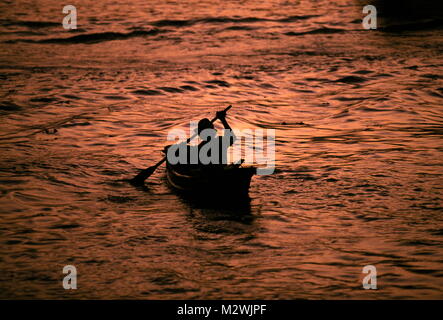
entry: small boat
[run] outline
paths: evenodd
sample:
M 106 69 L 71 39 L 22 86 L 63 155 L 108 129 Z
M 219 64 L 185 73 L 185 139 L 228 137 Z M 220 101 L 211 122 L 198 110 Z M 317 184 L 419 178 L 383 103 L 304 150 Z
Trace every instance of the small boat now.
M 252 176 L 256 173 L 256 167 L 244 166 L 240 164 L 218 165 L 213 166 L 195 165 L 173 165 L 167 162 L 166 167 L 166 175 L 168 183 L 177 191 L 187 196 L 192 196 L 193 198 L 206 199 L 211 199 L 216 198 L 222 201 L 227 199 L 248 197 L 249 188 Z

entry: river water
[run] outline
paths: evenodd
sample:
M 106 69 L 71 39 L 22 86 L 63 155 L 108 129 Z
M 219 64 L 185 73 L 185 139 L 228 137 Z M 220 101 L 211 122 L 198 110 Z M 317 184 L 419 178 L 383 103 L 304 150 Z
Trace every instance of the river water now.
M 76 1 L 79 29 L 67 31 L 62 26 L 64 4 L 56 0 L 4 0 L 0 6 L 0 298 L 246 299 L 443 298 L 443 205 L 443 84 L 442 77 L 443 37 L 441 16 L 388 17 L 377 30 L 362 29 L 362 4 L 352 0 L 246 1 L 148 1 L 144 0 Z M 250 208 L 206 208 L 184 201 L 166 186 L 163 167 L 147 181 L 145 188 L 136 188 L 124 181 L 160 159 L 168 131 L 207 116 L 232 103 L 227 119 L 233 128 L 276 129 L 276 173 L 252 178 Z M 376 266 L 378 291 L 362 289 L 362 268 L 367 264 Z M 78 290 L 63 290 L 63 266 L 74 265 L 78 273 Z

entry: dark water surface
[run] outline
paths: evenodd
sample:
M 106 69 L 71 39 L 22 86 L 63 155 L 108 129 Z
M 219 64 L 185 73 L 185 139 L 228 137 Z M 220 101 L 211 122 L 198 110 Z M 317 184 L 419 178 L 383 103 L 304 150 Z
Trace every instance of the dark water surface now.
M 25 1 L 1 1 L 0 10 L 0 298 L 141 298 L 145 299 L 242 298 L 283 299 L 302 298 L 443 298 L 443 141 L 443 30 L 438 19 L 417 19 L 403 28 L 394 18 L 377 31 L 362 30 L 361 5 L 353 1 L 163 1 L 74 1 L 78 11 L 78 30 L 68 32 L 61 27 L 63 5 L 57 0 Z M 234 106 L 227 117 L 234 128 L 276 128 L 276 174 L 252 178 L 250 209 L 203 209 L 182 200 L 165 185 L 163 168 L 150 178 L 146 189 L 134 188 L 122 180 L 160 159 L 168 130 L 211 115 L 230 104 Z M 362 290 L 362 267 L 371 264 L 378 268 L 378 291 Z M 62 290 L 63 265 L 76 265 L 79 275 L 77 291 Z

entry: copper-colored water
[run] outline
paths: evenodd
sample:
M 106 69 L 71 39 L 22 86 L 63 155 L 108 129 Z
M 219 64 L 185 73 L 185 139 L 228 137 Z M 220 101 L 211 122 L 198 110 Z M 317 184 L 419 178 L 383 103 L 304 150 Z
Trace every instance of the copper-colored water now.
M 0 3 L 0 213 L 0 298 L 146 298 L 151 299 L 220 298 L 442 298 L 443 235 L 442 216 L 443 132 L 442 27 L 420 19 L 397 32 L 363 30 L 360 3 L 348 0 L 334 1 L 157 1 L 135 0 L 99 1 L 77 0 L 78 30 L 69 32 L 62 28 L 63 4 L 56 0 L 27 1 L 21 0 Z M 200 208 L 182 200 L 165 185 L 163 168 L 148 180 L 146 191 L 122 181 L 160 159 L 168 130 L 211 115 L 232 103 L 228 119 L 234 128 L 276 128 L 277 169 L 274 175 L 252 178 L 250 212 Z M 76 265 L 79 275 L 78 290 L 66 292 L 61 285 L 63 265 Z M 361 280 L 364 265 L 376 265 L 378 272 L 378 290 L 363 290 Z

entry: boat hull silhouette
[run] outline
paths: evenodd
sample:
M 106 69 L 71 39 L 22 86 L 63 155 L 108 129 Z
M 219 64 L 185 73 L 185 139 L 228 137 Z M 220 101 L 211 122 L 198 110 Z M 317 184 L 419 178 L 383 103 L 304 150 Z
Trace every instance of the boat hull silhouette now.
M 182 194 L 196 198 L 205 199 L 215 199 L 224 200 L 248 196 L 251 179 L 256 172 L 256 167 L 244 167 L 236 165 L 214 166 L 209 167 L 194 165 L 173 165 L 167 162 L 166 169 L 166 176 L 168 183 L 173 189 Z

